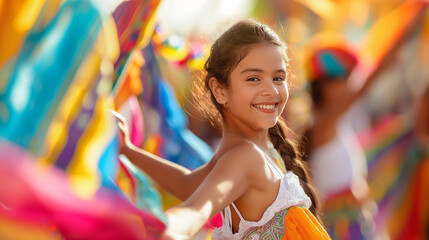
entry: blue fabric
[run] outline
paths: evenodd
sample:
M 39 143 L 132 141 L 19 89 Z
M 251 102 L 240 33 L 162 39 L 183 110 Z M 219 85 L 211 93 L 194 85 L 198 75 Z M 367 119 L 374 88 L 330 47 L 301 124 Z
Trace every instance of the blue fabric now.
M 43 142 L 36 139 L 44 139 L 46 133 L 63 97 L 75 76 L 77 70 L 92 49 L 94 43 L 100 32 L 102 25 L 98 10 L 88 1 L 65 1 L 56 15 L 46 26 L 35 26 L 29 33 L 23 45 L 23 49 L 17 57 L 0 72 L 0 77 L 7 82 L 0 95 L 1 110 L 0 119 L 0 137 L 7 139 L 31 151 L 36 152 L 40 149 Z
M 162 139 L 161 153 L 164 158 L 190 169 L 194 169 L 206 163 L 211 159 L 213 152 L 207 144 L 192 133 L 187 127 L 188 121 L 186 116 L 179 104 L 173 91 L 168 83 L 161 78 L 158 64 L 154 54 L 153 48 L 150 43 L 143 51 L 143 55 L 146 63 L 145 67 L 146 73 L 146 79 L 142 80 L 150 83 L 143 83 L 143 86 L 151 86 L 149 96 L 144 96 L 149 91 L 146 87 L 143 96 L 143 101 L 156 110 L 159 115 L 160 123 L 160 132 Z

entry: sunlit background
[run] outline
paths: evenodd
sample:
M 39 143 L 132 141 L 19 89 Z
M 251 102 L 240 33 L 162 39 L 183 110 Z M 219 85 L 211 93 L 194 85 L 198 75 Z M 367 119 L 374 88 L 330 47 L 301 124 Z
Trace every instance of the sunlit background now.
M 193 170 L 209 161 L 220 139 L 220 131 L 212 127 L 193 107 L 189 84 L 202 69 L 212 43 L 221 33 L 238 20 L 255 18 L 271 26 L 288 45 L 290 98 L 283 115 L 295 135 L 289 136 L 299 143 L 314 123 L 314 106 L 310 94 L 312 72 L 306 62 L 309 55 L 326 44 L 335 45 L 338 36 L 355 51 L 360 64 L 368 69 L 381 69 L 375 82 L 359 100 L 360 110 L 357 117 L 362 120 L 353 133 L 365 154 L 367 173 L 363 175 L 369 189 L 364 201 L 357 196 L 362 190 L 353 181 L 350 194 L 325 194 L 322 202 L 325 226 L 333 239 L 429 239 L 429 81 L 429 22 L 428 1 L 408 0 L 184 0 L 144 0 L 138 1 L 104 0 L 28 0 L 0 1 L 0 239 L 158 239 L 167 224 L 162 211 L 180 202 L 161 189 L 123 156 L 118 157 L 119 138 L 115 120 L 107 109 L 115 109 L 124 115 L 130 123 L 132 143 Z M 215 216 L 195 239 L 209 239 L 212 228 L 221 224 L 220 216 Z M 364 82 L 358 78 L 350 87 L 360 87 Z

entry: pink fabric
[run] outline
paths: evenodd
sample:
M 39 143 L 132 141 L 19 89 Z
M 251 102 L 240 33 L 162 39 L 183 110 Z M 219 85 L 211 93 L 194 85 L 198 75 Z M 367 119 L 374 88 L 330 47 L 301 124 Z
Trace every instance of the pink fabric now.
M 35 164 L 36 160 L 22 149 L 11 144 L 0 141 L 0 218 L 7 219 L 33 225 L 42 229 L 50 229 L 61 234 L 66 239 L 159 239 L 160 234 L 165 230 L 165 225 L 158 219 L 134 206 L 123 196 L 118 192 L 109 189 L 101 188 L 91 200 L 83 200 L 71 191 L 65 173 L 53 168 L 43 168 Z
M 132 119 L 130 129 L 130 134 L 131 142 L 136 146 L 141 146 L 143 143 L 143 136 L 144 122 L 143 117 L 139 103 L 137 99 L 137 97 L 133 96 L 129 98 L 128 102 L 131 112 L 131 117 Z
M 222 218 L 220 213 L 216 215 L 206 223 L 204 227 L 207 228 L 217 228 L 222 226 Z

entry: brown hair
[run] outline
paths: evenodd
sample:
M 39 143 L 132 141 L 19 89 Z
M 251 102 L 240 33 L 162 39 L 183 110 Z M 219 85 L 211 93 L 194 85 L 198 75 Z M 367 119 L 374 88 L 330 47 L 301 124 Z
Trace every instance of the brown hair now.
M 252 20 L 242 20 L 232 26 L 217 39 L 211 47 L 210 56 L 207 60 L 204 66 L 204 76 L 195 79 L 192 87 L 194 100 L 197 107 L 205 118 L 207 118 L 213 125 L 218 127 L 222 126 L 222 116 L 223 106 L 217 102 L 213 95 L 209 86 L 209 82 L 210 78 L 215 77 L 219 83 L 228 88 L 230 75 L 232 71 L 242 59 L 244 59 L 254 45 L 261 43 L 269 43 L 281 48 L 286 64 L 289 60 L 286 53 L 287 47 L 273 30 L 267 26 L 251 19 Z M 301 160 L 295 145 L 287 136 L 288 129 L 284 121 L 280 118 L 274 127 L 269 129 L 269 136 L 275 147 L 281 155 L 285 163 L 286 168 L 292 171 L 300 178 L 302 186 L 311 199 L 313 204 L 310 209 L 316 217 L 318 217 L 317 204 L 317 199 L 312 187 L 309 183 L 309 178 L 306 168 Z M 210 95 L 210 98 L 206 97 Z

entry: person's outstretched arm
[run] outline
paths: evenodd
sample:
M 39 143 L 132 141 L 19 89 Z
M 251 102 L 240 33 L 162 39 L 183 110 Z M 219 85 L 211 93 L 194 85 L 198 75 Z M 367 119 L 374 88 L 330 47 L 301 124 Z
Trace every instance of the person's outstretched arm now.
M 118 125 L 120 130 L 122 146 L 121 153 L 125 155 L 131 162 L 142 170 L 151 177 L 154 181 L 171 194 L 183 201 L 189 197 L 197 188 L 210 171 L 213 165 L 212 161 L 209 162 L 197 169 L 192 171 L 180 165 L 167 160 L 153 154 L 137 147 L 132 144 L 129 137 L 129 130 L 125 118 L 117 112 L 111 111 L 118 120 Z
M 239 146 L 231 150 L 221 157 L 214 168 L 197 189 L 188 199 L 181 204 L 166 211 L 168 222 L 166 234 L 174 239 L 191 239 L 203 227 L 204 223 L 246 193 L 252 185 L 260 180 L 261 164 L 265 161 L 260 161 L 261 155 L 245 145 Z
M 339 102 L 338 102 L 334 111 L 328 114 L 329 118 L 328 121 L 332 121 L 340 116 L 349 109 L 350 106 L 358 99 L 368 92 L 368 91 L 380 77 L 379 77 L 392 63 L 395 59 L 397 53 L 401 46 L 411 37 L 413 32 L 419 25 L 423 19 L 424 15 L 424 11 L 423 10 L 416 13 L 416 15 L 401 29 L 402 35 L 393 44 L 389 45 L 382 51 L 383 53 L 374 66 L 366 66 L 362 64 L 358 64 L 352 71 L 347 81 L 354 91 Z

